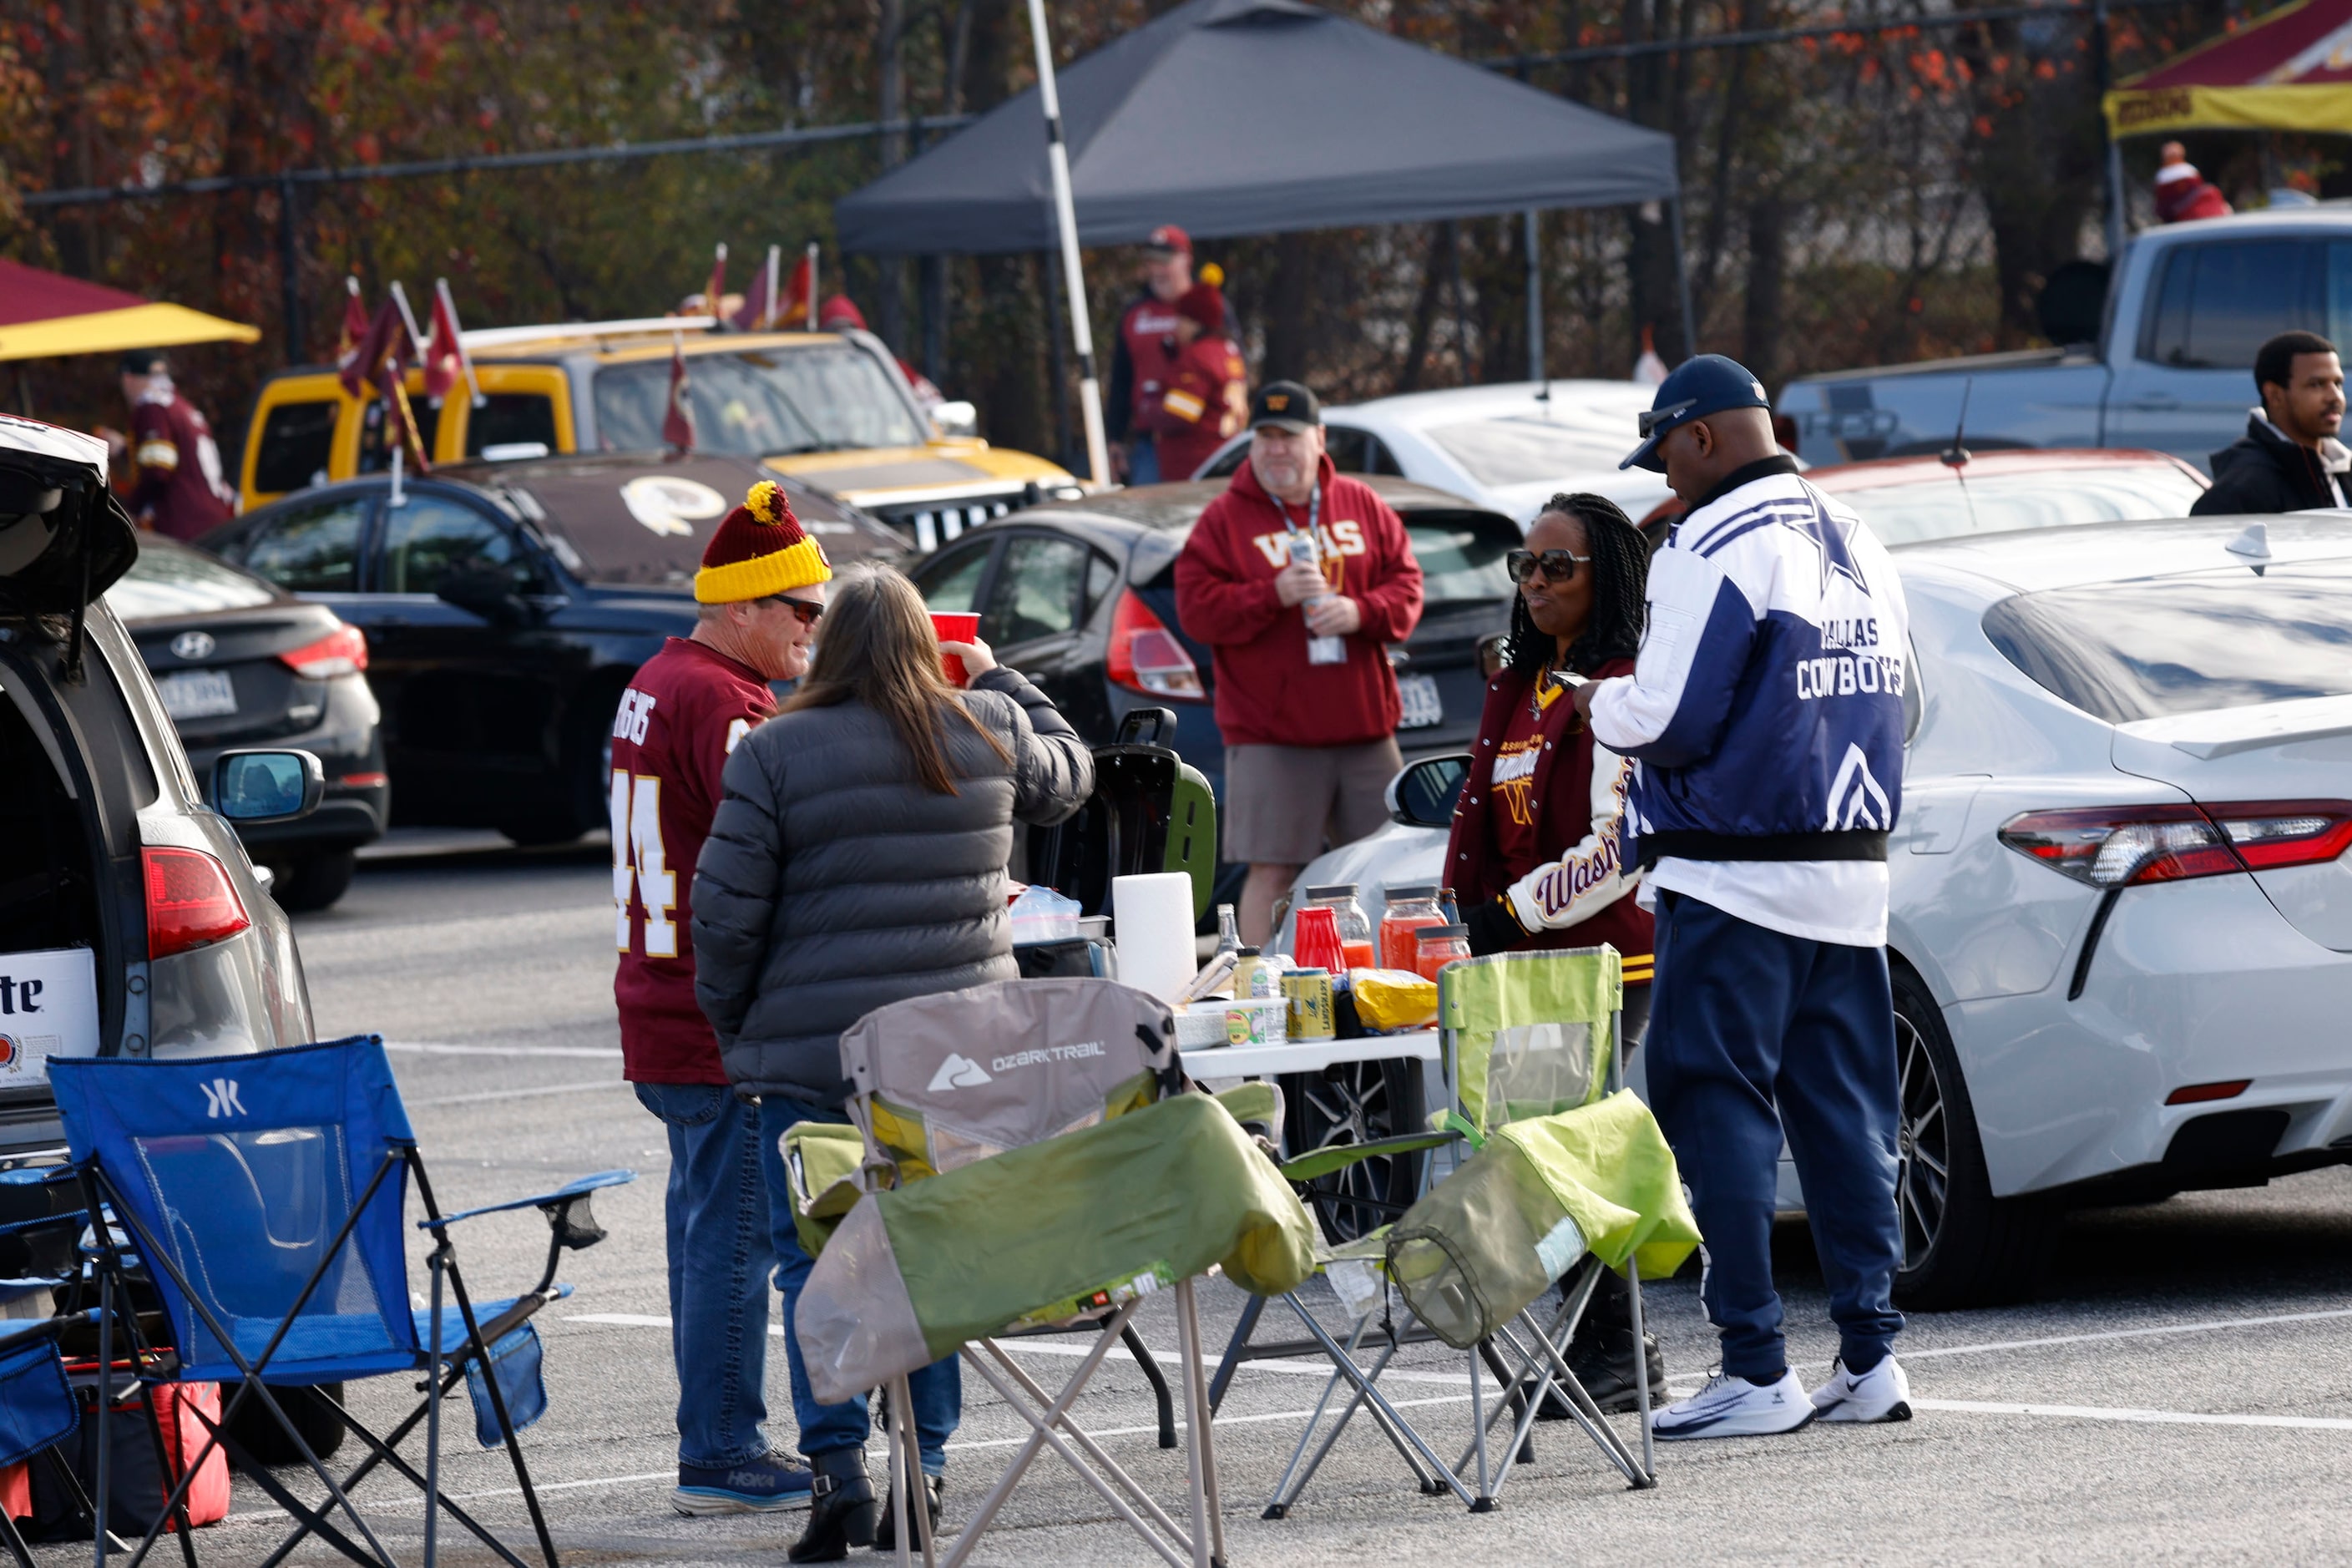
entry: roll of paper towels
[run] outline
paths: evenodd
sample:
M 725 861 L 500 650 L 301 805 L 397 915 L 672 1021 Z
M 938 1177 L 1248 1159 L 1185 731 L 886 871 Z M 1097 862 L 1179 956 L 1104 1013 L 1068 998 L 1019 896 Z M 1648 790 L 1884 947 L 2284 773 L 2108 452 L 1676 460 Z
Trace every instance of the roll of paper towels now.
M 1173 1003 L 1196 973 L 1192 880 L 1186 873 L 1158 873 L 1116 877 L 1111 887 L 1119 982 Z

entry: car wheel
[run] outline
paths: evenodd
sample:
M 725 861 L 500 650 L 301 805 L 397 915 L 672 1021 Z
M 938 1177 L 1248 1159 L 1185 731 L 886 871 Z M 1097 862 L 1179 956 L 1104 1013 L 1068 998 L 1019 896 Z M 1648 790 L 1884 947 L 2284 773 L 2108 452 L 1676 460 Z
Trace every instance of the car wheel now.
M 356 851 L 346 849 L 305 857 L 277 868 L 278 873 L 271 892 L 280 908 L 289 912 L 312 912 L 332 907 L 348 889 L 355 875 Z
M 601 689 L 591 689 L 576 702 L 569 722 L 563 771 L 551 799 L 530 816 L 500 823 L 498 830 L 520 847 L 548 847 L 570 843 L 605 822 L 608 815 L 614 716 L 625 686 L 615 683 Z
M 341 1382 L 308 1386 L 271 1387 L 270 1394 L 313 1455 L 322 1460 L 333 1455 L 342 1445 L 346 1430 L 334 1410 L 341 1405 L 345 1387 Z M 303 1454 L 257 1394 L 247 1398 L 226 1430 L 261 1464 L 275 1467 L 304 1464 Z M 241 1386 L 229 1382 L 219 1386 L 224 1409 Z
M 2050 1205 L 2032 1198 L 1997 1198 L 1991 1194 L 1969 1096 L 1938 1007 L 1922 982 L 1899 969 L 1892 976 L 1901 1102 L 1896 1195 L 1904 1253 L 1894 1289 L 1897 1303 L 1907 1310 L 1943 1310 L 2015 1300 L 2031 1291 L 2054 1217 Z
M 1419 1061 L 1403 1058 L 1336 1063 L 1318 1072 L 1288 1075 L 1282 1080 L 1289 1108 L 1286 1146 L 1292 1154 L 1405 1134 L 1423 1129 L 1424 1099 Z M 1328 1238 L 1335 1245 L 1353 1240 L 1396 1219 L 1418 1196 L 1425 1152 L 1365 1159 L 1308 1184 L 1308 1200 Z

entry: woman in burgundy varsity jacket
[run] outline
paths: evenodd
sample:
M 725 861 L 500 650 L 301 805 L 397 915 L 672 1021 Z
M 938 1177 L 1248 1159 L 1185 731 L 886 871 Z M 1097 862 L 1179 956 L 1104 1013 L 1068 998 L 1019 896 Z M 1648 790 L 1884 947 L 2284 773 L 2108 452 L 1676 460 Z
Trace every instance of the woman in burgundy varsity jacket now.
M 1633 673 L 1643 628 L 1649 544 L 1622 510 L 1601 496 L 1554 495 L 1507 561 L 1517 588 L 1502 668 L 1490 681 L 1469 772 L 1458 799 L 1444 863 L 1476 953 L 1613 944 L 1623 957 L 1625 1036 L 1637 1041 L 1646 1022 L 1653 957 L 1653 919 L 1634 900 L 1640 872 L 1622 864 L 1620 831 L 1632 764 L 1599 744 L 1568 693 L 1581 681 Z M 1602 1410 L 1635 1409 L 1637 1365 L 1622 1283 L 1606 1270 L 1570 1348 L 1570 1365 Z M 1664 1396 L 1663 1363 L 1653 1335 L 1645 1346 L 1654 1400 Z

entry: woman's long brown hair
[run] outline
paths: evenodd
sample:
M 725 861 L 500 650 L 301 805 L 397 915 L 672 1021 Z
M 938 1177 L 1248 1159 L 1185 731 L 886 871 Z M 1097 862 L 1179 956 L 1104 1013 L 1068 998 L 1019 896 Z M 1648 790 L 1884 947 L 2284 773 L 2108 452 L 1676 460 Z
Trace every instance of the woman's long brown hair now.
M 950 718 L 970 727 L 1005 763 L 1013 760 L 1003 744 L 973 717 L 942 672 L 938 639 L 921 597 L 908 578 L 887 566 L 854 568 L 833 584 L 810 671 L 782 710 L 835 706 L 854 700 L 884 716 L 912 756 L 918 778 L 933 793 L 958 794 L 940 733 Z

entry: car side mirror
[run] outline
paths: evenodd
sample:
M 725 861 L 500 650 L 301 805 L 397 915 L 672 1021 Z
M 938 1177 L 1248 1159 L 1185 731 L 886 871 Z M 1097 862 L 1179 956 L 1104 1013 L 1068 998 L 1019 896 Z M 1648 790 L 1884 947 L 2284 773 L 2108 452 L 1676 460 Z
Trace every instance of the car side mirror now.
M 225 751 L 215 760 L 212 773 L 212 802 L 216 812 L 236 824 L 254 826 L 295 820 L 314 812 L 323 795 L 323 767 L 318 756 L 305 750 L 253 750 Z
M 469 563 L 454 565 L 443 573 L 436 587 L 436 597 L 496 625 L 515 625 L 530 618 L 532 608 L 523 596 L 529 584 L 518 582 L 510 566 L 486 563 Z
M 1391 819 L 1401 825 L 1441 829 L 1450 826 L 1456 800 L 1467 775 L 1472 760 L 1468 753 L 1453 753 L 1423 759 L 1408 765 L 1392 778 L 1387 788 L 1386 801 Z
M 978 418 L 976 406 L 972 402 L 965 400 L 947 400 L 933 405 L 929 412 L 932 424 L 940 437 L 974 438 L 978 436 Z

